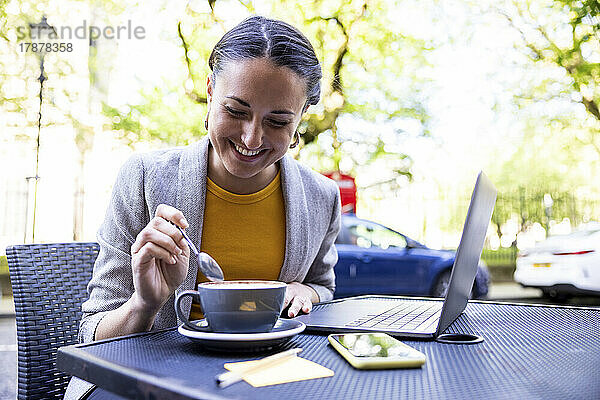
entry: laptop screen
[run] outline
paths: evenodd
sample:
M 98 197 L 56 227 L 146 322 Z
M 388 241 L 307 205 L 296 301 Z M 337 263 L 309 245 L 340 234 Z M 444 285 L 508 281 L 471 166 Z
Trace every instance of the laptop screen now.
M 462 236 L 456 255 L 451 277 L 436 334 L 438 336 L 460 315 L 465 308 L 469 299 L 486 235 L 487 230 L 495 204 L 497 192 L 494 186 L 484 173 L 480 172 L 477 179 L 466 218 Z

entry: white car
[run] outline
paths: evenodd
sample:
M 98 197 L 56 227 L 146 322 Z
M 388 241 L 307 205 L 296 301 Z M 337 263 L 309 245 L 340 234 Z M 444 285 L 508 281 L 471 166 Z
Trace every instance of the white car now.
M 589 224 L 584 228 L 567 235 L 552 236 L 529 249 L 521 251 L 518 256 L 514 276 L 515 281 L 526 287 L 533 287 L 540 288 L 547 297 L 559 298 L 571 295 L 600 295 L 600 224 Z

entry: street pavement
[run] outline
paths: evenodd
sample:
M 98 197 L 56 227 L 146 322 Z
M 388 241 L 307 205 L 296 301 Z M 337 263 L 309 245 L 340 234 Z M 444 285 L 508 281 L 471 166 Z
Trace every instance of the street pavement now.
M 0 399 L 12 399 L 16 398 L 17 373 L 17 357 L 16 334 L 15 321 L 14 316 L 9 316 L 0 314 Z
M 533 288 L 525 288 L 513 282 L 504 282 L 500 283 L 495 283 L 490 285 L 487 300 L 514 300 L 532 298 L 541 298 L 542 294 L 541 290 Z
M 0 399 L 16 399 L 17 377 L 17 361 L 16 328 L 12 298 L 4 297 L 0 302 Z M 488 296 L 488 300 L 529 303 L 540 303 L 561 304 L 600 307 L 600 297 L 581 297 L 569 299 L 566 303 L 553 303 L 547 299 L 543 298 L 540 289 L 524 288 L 513 282 L 491 284 Z
M 487 300 L 512 302 L 521 303 L 539 304 L 562 305 L 576 306 L 595 307 L 600 307 L 600 296 L 596 297 L 590 296 L 571 297 L 566 300 L 554 300 L 542 297 L 542 290 L 531 288 L 525 288 L 514 282 L 504 282 L 500 283 L 493 283 L 490 287 Z

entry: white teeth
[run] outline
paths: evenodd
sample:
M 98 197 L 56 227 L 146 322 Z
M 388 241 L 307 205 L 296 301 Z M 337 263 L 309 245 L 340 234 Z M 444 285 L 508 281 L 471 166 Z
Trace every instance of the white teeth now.
M 234 146 L 237 151 L 243 155 L 248 156 L 252 156 L 257 155 L 260 151 L 261 150 L 254 151 L 246 150 L 234 143 Z

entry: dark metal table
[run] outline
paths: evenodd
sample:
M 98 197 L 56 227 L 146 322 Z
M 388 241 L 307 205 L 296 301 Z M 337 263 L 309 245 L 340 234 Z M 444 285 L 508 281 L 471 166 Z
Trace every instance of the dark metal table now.
M 586 308 L 535 306 L 481 302 L 472 302 L 447 332 L 477 333 L 486 338 L 484 342 L 473 345 L 455 345 L 426 341 L 403 340 L 427 355 L 427 361 L 423 368 L 373 371 L 355 370 L 329 345 L 325 336 L 307 333 L 297 336 L 282 348 L 303 347 L 301 356 L 336 371 L 334 377 L 317 379 L 259 388 L 254 388 L 243 381 L 222 390 L 215 385 L 214 376 L 224 371 L 223 363 L 261 357 L 267 354 L 230 354 L 209 352 L 172 329 L 60 348 L 58 356 L 59 369 L 126 397 L 139 398 L 196 398 L 285 399 L 453 399 L 600 399 L 600 308 Z

